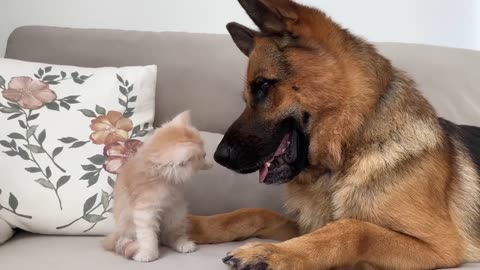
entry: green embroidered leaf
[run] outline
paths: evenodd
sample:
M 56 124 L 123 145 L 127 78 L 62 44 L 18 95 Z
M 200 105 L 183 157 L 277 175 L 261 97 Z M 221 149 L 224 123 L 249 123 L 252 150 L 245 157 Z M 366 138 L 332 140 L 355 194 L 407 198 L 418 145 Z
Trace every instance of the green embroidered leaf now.
M 126 87 L 127 86 L 129 86 L 129 81 L 127 79 L 125 82 Z
M 5 82 L 6 82 L 4 78 L 0 75 L 0 88 L 5 88 Z
M 70 143 L 78 141 L 78 139 L 71 137 L 63 137 L 65 138 L 57 139 L 60 141 L 64 143 Z
M 140 131 L 135 135 L 142 137 L 148 134 L 148 131 L 146 130 L 142 130 Z
M 95 110 L 99 115 L 105 115 L 106 113 L 106 112 L 105 108 L 102 107 L 98 105 L 96 105 Z
M 10 102 L 7 102 L 8 105 L 13 108 L 20 110 L 21 108 L 18 104 Z
M 50 66 L 44 68 L 45 73 L 49 73 L 52 69 L 52 67 Z
M 46 188 L 54 190 L 55 189 L 52 183 L 46 180 L 46 179 L 41 178 L 34 181 L 38 183 L 41 185 Z
M 116 74 L 117 79 L 120 83 L 124 84 L 124 80 L 122 79 L 120 75 Z
M 59 111 L 59 105 L 54 101 L 55 102 L 46 103 L 45 105 L 48 109 L 52 110 Z
M 27 144 L 29 145 L 24 145 L 24 147 L 25 147 L 33 153 L 39 154 L 41 153 L 45 153 L 45 150 L 41 147 L 35 145 Z
M 31 126 L 27 131 L 27 138 L 29 138 L 33 135 L 35 134 L 36 130 L 38 127 L 38 125 L 33 125 L 35 126 Z
M 66 103 L 71 104 L 76 104 L 81 103 L 79 101 L 75 100 L 65 100 Z
M 130 93 L 133 89 L 133 84 L 128 87 L 128 92 Z
M 3 147 L 10 148 L 11 146 L 11 145 L 8 141 L 2 140 L 0 140 L 0 145 L 5 146 Z
M 66 110 L 70 110 L 71 107 L 68 103 L 64 101 L 60 101 L 60 106 L 66 109 Z
M 52 155 L 53 159 L 54 158 L 59 154 L 62 152 L 63 148 L 64 147 L 57 147 L 53 150 Z
M 18 120 L 20 126 L 25 129 L 26 127 L 25 123 L 21 120 Z
M 91 164 L 87 165 L 81 165 L 82 169 L 86 171 L 92 171 L 97 170 L 97 167 Z
M 82 109 L 78 111 L 82 112 L 85 116 L 95 118 L 96 116 L 96 115 L 93 111 L 86 109 Z
M 60 77 L 59 75 L 48 75 L 44 77 L 43 76 L 43 81 L 53 81 Z
M 129 102 L 135 102 L 137 100 L 137 96 L 133 96 L 129 98 Z
M 17 210 L 18 205 L 18 201 L 16 197 L 11 193 L 9 195 L 9 205 L 15 213 L 16 208 Z
M 20 155 L 22 159 L 26 160 L 30 160 L 30 156 L 29 155 L 25 150 L 20 147 L 18 148 L 19 154 Z
M 143 129 L 148 129 L 150 126 L 150 122 L 149 124 L 148 122 L 144 124 Z
M 84 82 L 85 81 L 78 78 L 73 78 L 73 81 L 78 84 L 83 84 Z
M 78 139 L 71 137 L 63 137 L 65 138 L 57 139 L 63 143 L 71 143 L 77 141 L 78 141 Z
M 7 154 L 7 155 L 12 157 L 17 155 L 18 153 L 15 151 L 11 151 L 13 150 L 9 151 L 6 151 L 3 153 Z
M 142 126 L 138 125 L 134 127 L 132 131 L 133 134 L 136 134 L 139 130 L 140 132 L 141 127 Z
M 75 100 L 79 97 L 81 96 L 77 95 L 71 95 L 73 96 L 69 96 L 62 98 L 65 100 L 70 100 L 68 101 L 72 100 Z
M 92 178 L 97 172 L 89 172 L 85 174 L 78 180 L 88 180 Z
M 60 177 L 57 182 L 56 185 L 57 189 L 58 189 L 64 185 L 70 180 L 71 176 L 70 176 L 65 175 L 65 176 Z
M 38 74 L 34 74 L 34 77 L 38 79 L 42 79 L 41 78 Z
M 96 173 L 93 177 L 88 180 L 88 186 L 86 187 L 89 187 L 95 185 L 98 181 L 100 174 L 101 173 Z
M 39 134 L 38 139 L 40 144 L 42 145 L 45 140 L 46 136 L 46 131 L 45 129 Z
M 108 184 L 113 188 L 115 184 L 115 182 L 112 177 L 108 176 Z
M 127 89 L 122 86 L 120 86 L 119 89 L 121 93 L 125 96 L 129 95 L 128 94 Z
M 19 113 L 20 114 L 14 114 L 7 118 L 7 120 L 9 120 L 20 117 L 21 116 L 23 115 Z
M 47 166 L 46 169 L 46 177 L 49 178 L 53 175 L 52 174 L 50 167 Z
M 89 76 L 83 75 L 79 77 L 80 79 L 84 81 L 91 77 L 92 75 Z
M 83 217 L 83 219 L 91 223 L 96 223 L 101 221 L 107 218 L 104 217 L 99 215 L 89 214 Z
M 103 164 L 105 160 L 104 156 L 99 154 L 100 155 L 96 155 L 89 158 L 87 159 L 90 161 L 94 164 L 97 165 L 101 165 Z
M 15 140 L 12 139 L 10 143 L 11 147 L 15 149 L 17 149 L 17 145 L 15 141 Z
M 44 70 L 40 68 L 39 69 L 37 73 L 40 75 L 38 76 L 43 76 L 44 72 Z
M 28 167 L 30 168 L 25 168 L 25 170 L 31 173 L 37 173 L 43 171 L 39 168 L 37 167 Z
M 89 210 L 91 210 L 95 203 L 97 198 L 97 194 L 95 194 L 89 198 L 85 201 L 83 209 L 83 210 L 85 216 Z
M 5 113 L 14 113 L 19 112 L 19 110 L 14 108 L 6 107 L 2 107 L 1 109 L 0 107 L 0 112 Z
M 72 148 L 78 148 L 84 145 L 90 141 L 79 141 L 74 143 L 69 147 Z
M 65 73 L 67 72 L 61 71 L 60 74 L 62 78 L 62 79 L 66 77 L 67 74 Z
M 102 195 L 101 199 L 102 205 L 104 210 L 106 210 L 109 204 L 109 197 L 108 193 L 102 190 Z
M 126 118 L 130 118 L 134 113 L 130 111 L 127 111 L 123 113 L 123 116 Z
M 80 75 L 79 74 L 78 72 L 75 72 L 71 73 L 71 75 L 72 78 L 76 78 Z
M 18 133 L 12 133 L 8 135 L 9 138 L 14 139 L 21 139 L 25 140 L 25 137 L 22 135 Z
M 34 114 L 30 115 L 27 119 L 29 120 L 27 121 L 31 121 L 34 120 L 38 118 L 39 114 L 37 113 L 38 114 Z

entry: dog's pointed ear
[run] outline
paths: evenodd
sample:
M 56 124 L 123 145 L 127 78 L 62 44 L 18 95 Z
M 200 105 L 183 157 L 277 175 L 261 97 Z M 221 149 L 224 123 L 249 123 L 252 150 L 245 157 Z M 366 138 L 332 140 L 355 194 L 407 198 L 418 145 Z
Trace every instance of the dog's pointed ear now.
M 233 22 L 229 22 L 226 27 L 232 38 L 234 42 L 240 50 L 247 56 L 249 56 L 255 44 L 255 40 L 254 39 L 259 33 L 244 26 L 240 24 Z
M 275 1 L 267 0 L 263 0 L 263 2 L 259 0 L 239 0 L 239 2 L 249 16 L 259 28 L 262 32 L 267 33 L 281 33 L 287 30 L 287 20 L 297 20 L 297 16 L 293 10 L 294 3 L 289 0 L 279 0 Z M 271 2 L 279 2 L 277 3 L 269 3 Z

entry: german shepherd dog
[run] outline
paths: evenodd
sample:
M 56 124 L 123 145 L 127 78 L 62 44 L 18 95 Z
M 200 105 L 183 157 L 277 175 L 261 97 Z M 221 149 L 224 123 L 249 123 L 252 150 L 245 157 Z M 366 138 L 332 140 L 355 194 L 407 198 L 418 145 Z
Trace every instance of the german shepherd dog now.
M 249 244 L 232 251 L 223 261 L 233 269 L 250 270 L 302 270 L 342 268 L 355 266 L 394 269 L 430 269 L 451 267 L 480 260 L 480 128 L 457 125 L 438 117 L 430 104 L 417 90 L 414 82 L 405 74 L 398 70 L 371 45 L 342 28 L 319 10 L 287 0 L 238 0 L 261 31 L 254 31 L 236 23 L 228 23 L 227 28 L 236 45 L 249 59 L 243 96 L 246 104 L 245 110 L 227 131 L 214 156 L 218 163 L 239 173 L 259 172 L 261 182 L 267 184 L 286 184 L 287 194 L 286 208 L 292 215 L 292 220 L 264 209 L 243 209 L 230 213 L 207 217 L 191 216 L 193 239 L 200 243 L 215 243 L 256 236 L 286 241 L 278 243 L 261 243 Z

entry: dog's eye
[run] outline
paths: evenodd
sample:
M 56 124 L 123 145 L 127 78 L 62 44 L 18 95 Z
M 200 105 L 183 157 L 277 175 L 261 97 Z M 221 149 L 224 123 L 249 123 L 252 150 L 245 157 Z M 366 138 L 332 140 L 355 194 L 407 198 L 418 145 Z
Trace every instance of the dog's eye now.
M 256 80 L 251 84 L 251 91 L 252 95 L 254 98 L 255 102 L 259 102 L 263 100 L 268 94 L 269 89 L 274 85 L 276 81 L 274 80 L 267 79 L 263 78 L 260 78 Z

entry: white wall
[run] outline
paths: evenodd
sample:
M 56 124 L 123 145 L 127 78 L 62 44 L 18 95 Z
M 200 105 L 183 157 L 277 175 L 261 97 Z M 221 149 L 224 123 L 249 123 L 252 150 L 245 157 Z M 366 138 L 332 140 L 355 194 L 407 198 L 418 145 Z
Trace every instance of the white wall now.
M 15 27 L 31 24 L 88 28 L 108 28 L 159 31 L 177 31 L 225 33 L 224 25 L 232 19 L 248 25 L 252 25 L 236 0 L 75 0 L 0 0 L 0 56 L 3 54 L 7 37 Z M 398 0 L 394 1 L 380 0 L 300 0 L 300 2 L 322 8 L 345 27 L 373 41 L 393 41 L 422 43 L 467 48 L 480 50 L 480 0 Z

